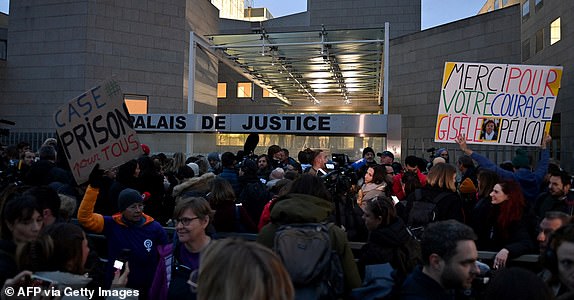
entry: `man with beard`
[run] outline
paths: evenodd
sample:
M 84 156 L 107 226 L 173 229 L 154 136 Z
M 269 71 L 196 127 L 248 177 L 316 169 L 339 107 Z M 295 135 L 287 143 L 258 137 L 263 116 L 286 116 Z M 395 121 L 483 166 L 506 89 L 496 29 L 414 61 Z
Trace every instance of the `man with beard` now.
M 418 267 L 408 276 L 403 285 L 400 298 L 404 300 L 415 299 L 454 299 L 454 291 L 461 288 L 466 289 L 470 288 L 474 278 L 480 272 L 476 264 L 478 255 L 474 240 L 478 238 L 471 228 L 455 220 L 449 220 L 430 224 L 425 230 L 421 243 L 421 249 L 423 265 Z
M 535 206 L 535 213 L 539 219 L 542 219 L 547 211 L 561 211 L 571 216 L 573 215 L 574 207 L 574 201 L 568 200 L 571 184 L 571 176 L 565 171 L 558 170 L 556 171 L 551 171 L 548 186 L 548 192 L 542 193 L 537 199 Z

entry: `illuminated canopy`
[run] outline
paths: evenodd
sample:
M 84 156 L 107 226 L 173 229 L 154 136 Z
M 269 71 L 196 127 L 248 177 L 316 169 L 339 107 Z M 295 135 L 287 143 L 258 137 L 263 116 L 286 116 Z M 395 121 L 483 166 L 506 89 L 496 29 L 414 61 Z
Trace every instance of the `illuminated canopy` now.
M 319 31 L 271 33 L 262 29 L 260 33 L 237 35 L 217 35 L 209 36 L 212 47 L 230 61 L 235 70 L 242 72 L 260 86 L 267 89 L 284 102 L 297 107 L 319 105 L 323 107 L 343 107 L 350 106 L 375 111 L 380 109 L 382 93 L 384 29 L 371 29 L 328 31 L 324 29 Z

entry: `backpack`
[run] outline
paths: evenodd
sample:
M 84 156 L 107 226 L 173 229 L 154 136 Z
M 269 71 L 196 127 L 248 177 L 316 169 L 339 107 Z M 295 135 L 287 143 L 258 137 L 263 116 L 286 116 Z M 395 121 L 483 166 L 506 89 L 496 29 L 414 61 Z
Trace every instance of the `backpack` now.
M 407 226 L 408 233 L 420 242 L 425 227 L 430 223 L 436 221 L 436 205 L 444 198 L 451 194 L 450 192 L 442 192 L 433 198 L 429 197 L 423 197 L 421 188 L 414 191 L 415 197 L 408 215 Z
M 335 225 L 332 223 L 327 224 L 323 223 L 306 223 L 304 224 L 289 224 L 280 226 L 275 234 L 274 243 L 274 250 L 280 258 L 289 273 L 296 291 L 296 299 L 335 299 L 344 293 L 344 276 L 340 257 L 336 251 L 332 246 L 332 242 L 328 231 Z

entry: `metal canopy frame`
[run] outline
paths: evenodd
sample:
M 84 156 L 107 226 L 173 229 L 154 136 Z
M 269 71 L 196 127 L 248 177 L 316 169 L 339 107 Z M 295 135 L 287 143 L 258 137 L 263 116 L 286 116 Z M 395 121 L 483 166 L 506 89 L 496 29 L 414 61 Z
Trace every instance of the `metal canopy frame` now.
M 294 106 L 318 105 L 328 107 L 368 106 L 377 107 L 382 103 L 383 89 L 385 37 L 388 41 L 388 35 L 383 28 L 327 31 L 324 27 L 318 31 L 270 33 L 261 28 L 258 33 L 237 35 L 212 35 L 208 37 L 211 44 L 210 48 L 228 61 L 227 63 L 262 87 L 268 90 L 285 103 Z

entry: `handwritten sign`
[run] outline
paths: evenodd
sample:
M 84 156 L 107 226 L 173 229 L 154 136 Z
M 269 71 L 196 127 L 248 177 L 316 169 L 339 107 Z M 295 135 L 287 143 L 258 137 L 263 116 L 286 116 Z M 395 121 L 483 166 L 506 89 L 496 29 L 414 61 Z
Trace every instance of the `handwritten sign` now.
M 454 139 L 461 134 L 466 134 L 468 144 L 490 143 L 504 145 L 539 146 L 544 136 L 549 130 L 562 76 L 562 67 L 554 66 L 491 64 L 460 62 L 446 62 L 443 76 L 435 135 L 435 142 L 454 143 Z
M 86 182 L 95 164 L 99 163 L 101 169 L 106 169 L 120 165 L 129 160 L 137 157 L 141 152 L 140 144 L 131 122 L 129 113 L 123 101 L 123 94 L 118 84 L 112 80 L 108 80 L 88 90 L 58 109 L 54 115 L 54 119 L 57 129 L 57 133 L 62 144 L 63 152 L 69 163 L 77 183 L 80 184 Z

